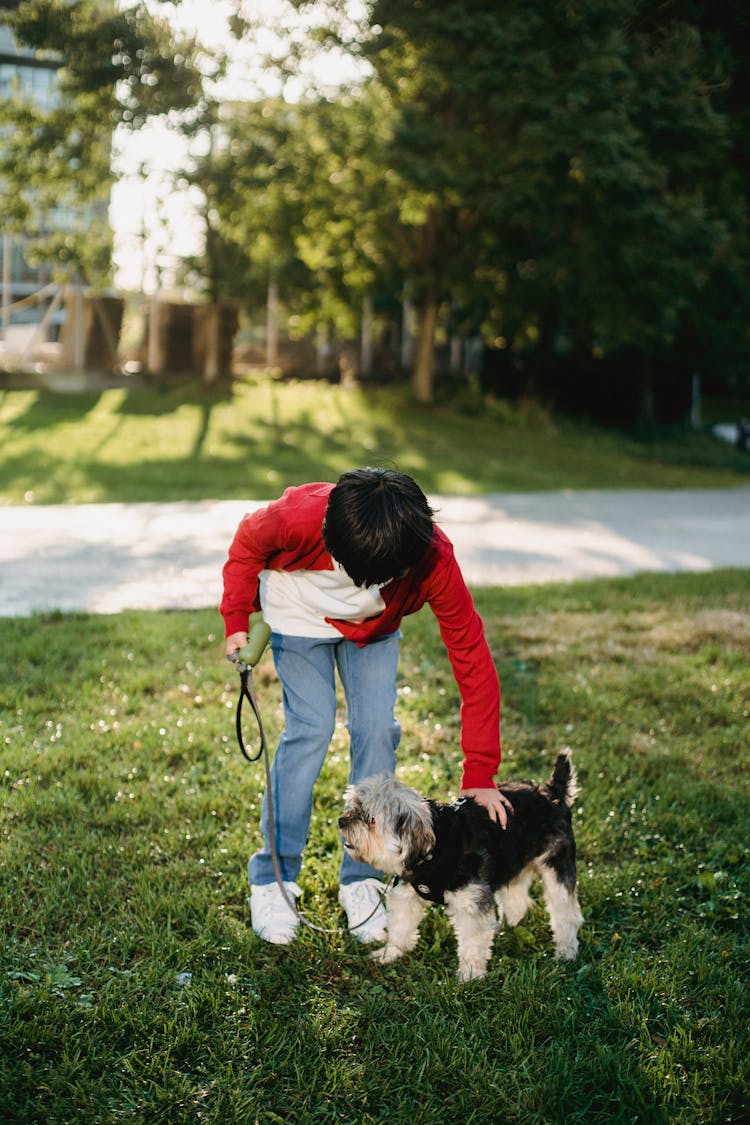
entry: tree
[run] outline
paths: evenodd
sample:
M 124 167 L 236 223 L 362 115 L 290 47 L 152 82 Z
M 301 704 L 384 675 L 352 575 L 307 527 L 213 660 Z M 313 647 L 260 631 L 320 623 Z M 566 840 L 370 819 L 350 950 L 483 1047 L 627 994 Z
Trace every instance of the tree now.
M 665 5 L 633 0 L 600 0 L 587 6 L 532 0 L 472 3 L 451 0 L 373 0 L 366 25 L 344 35 L 332 27 L 327 39 L 369 61 L 373 74 L 335 96 L 310 96 L 294 105 L 278 100 L 221 116 L 228 141 L 204 177 L 216 222 L 212 236 L 248 288 L 276 273 L 307 315 L 329 317 L 347 330 L 356 320 L 363 295 L 402 288 L 419 309 L 419 336 L 413 376 L 416 397 L 432 398 L 436 327 L 449 307 L 454 322 L 502 342 L 526 385 L 567 406 L 608 399 L 612 376 L 622 369 L 645 417 L 656 414 L 659 394 L 675 370 L 685 386 L 685 366 L 694 359 L 746 372 L 748 347 L 747 86 L 743 87 L 739 31 L 744 17 L 738 0 L 724 16 L 688 0 Z M 736 294 L 738 315 L 726 309 L 725 292 Z
M 252 103 L 230 103 L 216 108 L 207 124 L 212 139 L 205 154 L 195 160 L 192 168 L 184 173 L 180 185 L 197 187 L 203 195 L 206 236 L 204 257 L 193 265 L 196 275 L 206 280 L 211 299 L 239 299 L 251 306 L 265 303 L 270 288 L 280 288 L 287 299 L 304 302 L 315 288 L 309 273 L 295 251 L 295 231 L 302 222 L 303 205 L 297 177 L 294 142 L 297 111 L 276 98 Z
M 473 266 L 480 199 L 491 186 L 493 168 L 475 159 L 471 123 L 463 109 L 476 113 L 483 93 L 469 95 L 458 105 L 456 85 L 423 43 L 410 39 L 398 26 L 382 34 L 371 26 L 382 11 L 376 4 L 368 29 L 342 20 L 322 38 L 328 43 L 348 48 L 373 63 L 376 74 L 336 98 L 312 97 L 293 114 L 304 126 L 295 134 L 296 156 L 293 173 L 298 183 L 304 183 L 304 214 L 294 236 L 295 252 L 316 279 L 315 291 L 338 320 L 344 319 L 372 290 L 402 287 L 418 310 L 419 333 L 414 374 L 415 395 L 425 402 L 432 397 L 435 336 L 440 307 Z M 468 58 L 465 73 L 473 66 Z
M 202 98 L 202 80 L 197 46 L 192 39 L 177 39 L 167 21 L 152 14 L 143 1 L 122 8 L 99 0 L 24 0 L 3 13 L 3 22 L 12 29 L 18 42 L 59 62 L 58 79 L 59 100 L 49 108 L 19 94 L 0 105 L 0 126 L 3 138 L 0 150 L 0 178 L 5 204 L 6 227 L 35 236 L 37 255 L 74 270 L 90 281 L 106 281 L 110 265 L 109 233 L 104 212 L 112 179 L 110 160 L 112 132 L 119 125 L 136 129 L 150 116 L 194 108 Z
M 502 4 L 431 3 L 423 0 L 375 0 L 371 21 L 379 29 L 364 49 L 400 107 L 400 124 L 394 136 L 392 159 L 411 191 L 403 193 L 413 218 L 414 254 L 422 297 L 422 362 L 437 302 L 452 290 L 495 305 L 499 315 L 490 332 L 508 337 L 519 355 L 542 362 L 551 351 L 606 357 L 629 350 L 651 361 L 642 364 L 644 408 L 653 396 L 654 365 L 673 348 L 681 322 L 697 304 L 713 263 L 729 240 L 734 211 L 716 187 L 727 152 L 727 122 L 711 92 L 710 63 L 695 28 L 674 19 L 650 30 L 637 23 L 638 5 L 622 0 L 579 6 L 510 0 Z M 429 396 L 429 376 L 417 374 L 418 383 Z
M 744 0 L 729 0 L 719 5 L 707 5 L 690 0 L 674 0 L 665 19 L 693 27 L 700 37 L 705 62 L 703 67 L 712 102 L 723 117 L 724 159 L 713 170 L 705 190 L 729 218 L 729 236 L 718 243 L 698 300 L 682 319 L 675 346 L 682 362 L 705 375 L 708 386 L 723 392 L 750 385 L 750 214 L 747 207 L 750 196 L 750 73 L 746 65 L 750 46 L 750 14 Z M 663 24 L 665 15 L 659 3 L 643 5 L 642 28 L 654 35 Z
M 344 337 L 358 333 L 363 299 L 399 284 L 397 249 L 381 228 L 396 214 L 395 203 L 380 181 L 380 132 L 384 129 L 385 109 L 366 87 L 336 101 L 316 98 L 293 104 L 277 99 L 224 106 L 215 125 L 215 144 L 184 181 L 199 186 L 205 197 L 215 263 L 212 273 L 223 295 L 241 295 L 245 301 L 260 302 L 270 281 L 276 282 L 287 303 L 293 303 L 300 331 L 331 322 Z
M 295 111 L 295 126 L 290 153 L 294 191 L 298 200 L 299 219 L 293 233 L 296 254 L 304 264 L 314 282 L 314 293 L 326 320 L 332 321 L 342 334 L 353 335 L 359 330 L 363 299 L 388 292 L 399 285 L 402 276 L 398 245 L 393 236 L 397 217 L 397 183 L 382 163 L 384 143 L 390 132 L 390 107 L 380 88 L 368 82 L 334 100 L 316 98 L 300 104 Z
M 397 220 L 389 232 L 395 242 L 419 321 L 413 380 L 416 399 L 429 402 L 433 394 L 435 343 L 440 307 L 468 288 L 481 258 L 483 227 L 496 206 L 497 184 L 508 156 L 505 138 L 494 133 L 494 120 L 486 105 L 499 81 L 495 65 L 500 47 L 500 26 L 491 6 L 397 4 L 376 0 L 371 13 L 372 34 L 362 47 L 391 103 L 392 129 L 384 144 L 383 163 L 393 180 L 398 203 Z M 492 131 L 492 143 L 487 143 L 488 129 Z

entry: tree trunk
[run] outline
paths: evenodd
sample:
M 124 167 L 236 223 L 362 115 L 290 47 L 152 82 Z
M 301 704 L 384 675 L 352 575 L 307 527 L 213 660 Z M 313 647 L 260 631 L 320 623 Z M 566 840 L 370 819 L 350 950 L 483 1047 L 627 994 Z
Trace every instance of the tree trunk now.
M 360 354 L 360 373 L 363 378 L 367 378 L 372 375 L 373 357 L 373 323 L 374 317 L 372 296 L 367 294 L 363 297 Z
M 221 326 L 220 307 L 215 303 L 208 308 L 204 326 L 205 336 L 205 354 L 202 374 L 204 385 L 213 386 L 218 382 L 220 374 L 220 336 Z
M 267 294 L 267 320 L 266 343 L 266 363 L 269 368 L 278 366 L 279 350 L 279 327 L 278 323 L 279 317 L 279 303 L 278 286 L 275 278 L 270 278 Z
M 434 380 L 435 338 L 439 307 L 438 301 L 434 294 L 427 294 L 420 304 L 419 325 L 415 361 L 413 371 L 413 390 L 417 402 L 429 403 L 433 400 Z
M 460 337 L 452 336 L 450 342 L 450 369 L 451 375 L 458 377 L 463 373 L 464 361 L 464 342 Z
M 414 312 L 412 304 L 409 300 L 405 299 L 402 305 L 402 325 L 400 345 L 400 364 L 403 370 L 405 371 L 411 368 L 413 363 L 414 343 L 413 330 Z
M 12 287 L 11 289 L 13 241 L 8 233 L 2 235 L 2 322 L 1 326 L 2 338 L 7 340 L 11 319 Z
M 701 376 L 697 373 L 693 373 L 691 377 L 691 402 L 690 417 L 691 427 L 695 430 L 700 430 L 702 423 L 702 407 L 701 384 Z
M 316 332 L 316 376 L 323 377 L 330 373 L 331 359 L 331 351 L 329 335 L 329 328 L 328 324 L 318 324 Z
M 655 430 L 657 418 L 656 401 L 653 371 L 648 367 L 642 373 L 639 389 L 638 416 L 639 427 L 645 434 L 651 434 Z

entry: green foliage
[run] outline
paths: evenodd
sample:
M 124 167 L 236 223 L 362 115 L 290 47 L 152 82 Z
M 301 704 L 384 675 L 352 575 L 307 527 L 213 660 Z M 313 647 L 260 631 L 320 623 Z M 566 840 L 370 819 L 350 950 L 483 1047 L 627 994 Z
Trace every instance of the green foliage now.
M 730 145 L 729 124 L 710 88 L 710 66 L 697 29 L 671 17 L 650 28 L 637 25 L 633 4 L 615 1 L 591 6 L 508 4 L 470 11 L 465 4 L 396 4 L 384 0 L 374 5 L 373 20 L 385 29 L 371 44 L 371 58 L 397 70 L 403 42 L 417 45 L 405 90 L 400 145 L 412 158 L 404 174 L 408 180 L 430 184 L 444 205 L 454 197 L 477 209 L 483 254 L 473 250 L 468 275 L 458 258 L 458 282 L 476 301 L 476 266 L 485 270 L 492 333 L 505 336 L 518 351 L 565 350 L 610 355 L 627 346 L 644 355 L 663 355 L 673 346 L 684 317 L 695 305 L 716 260 L 745 214 L 738 196 L 729 199 L 723 170 Z
M 192 42 L 177 42 L 153 5 L 109 6 L 90 0 L 26 0 L 6 16 L 24 43 L 59 52 L 66 108 L 43 113 L 12 98 L 0 111 L 9 133 L 0 161 L 10 225 L 27 227 L 33 211 L 40 232 L 53 207 L 103 202 L 109 182 L 107 129 L 121 123 L 137 128 L 150 114 L 185 111 L 187 132 L 211 137 L 209 151 L 186 170 L 179 187 L 199 186 L 205 199 L 206 254 L 185 266 L 185 276 L 212 298 L 231 295 L 256 308 L 273 279 L 299 331 L 332 322 L 344 338 L 359 332 L 364 297 L 395 310 L 405 297 L 416 307 L 420 327 L 413 382 L 417 398 L 432 399 L 435 341 L 444 333 L 501 341 L 507 383 L 581 412 L 607 402 L 618 420 L 671 421 L 681 413 L 674 401 L 696 370 L 718 391 L 746 385 L 750 350 L 750 232 L 748 217 L 750 90 L 746 76 L 747 18 L 740 0 L 724 5 L 600 0 L 584 5 L 536 0 L 502 0 L 500 4 L 374 0 L 365 17 L 354 19 L 344 2 L 290 4 L 305 17 L 277 65 L 285 77 L 322 43 L 349 51 L 370 67 L 361 81 L 332 95 L 310 90 L 294 105 L 282 99 L 217 106 L 203 96 L 200 70 L 209 66 Z M 42 252 L 99 277 L 108 254 L 107 241 L 75 229 Z M 231 22 L 237 36 L 256 36 L 259 13 L 246 5 Z M 633 401 L 623 405 L 617 395 L 624 387 Z
M 62 62 L 60 81 L 61 92 L 75 101 L 79 96 L 102 95 L 108 105 L 113 124 L 123 121 L 138 127 L 150 116 L 193 106 L 201 93 L 200 75 L 190 61 L 196 45 L 192 39 L 176 40 L 173 29 L 141 2 L 120 7 L 98 0 L 23 0 L 7 17 L 7 22 L 22 43 L 39 50 L 56 51 Z
M 64 276 L 77 272 L 89 281 L 99 283 L 109 278 L 111 239 L 105 215 L 113 176 L 110 168 L 112 133 L 118 125 L 138 129 L 149 116 L 193 108 L 202 98 L 202 80 L 195 41 L 176 39 L 170 25 L 141 2 L 122 7 L 93 0 L 24 0 L 2 16 L 20 44 L 59 64 L 57 72 L 58 97 L 52 106 L 43 105 L 19 91 L 0 105 L 0 125 L 4 135 L 0 151 L 0 184 L 10 204 L 7 213 L 10 228 L 33 238 L 31 255 L 54 266 Z
M 354 96 L 292 104 L 276 99 L 224 107 L 211 127 L 213 143 L 185 180 L 203 191 L 211 236 L 209 272 L 215 279 L 214 292 L 255 304 L 265 299 L 269 279 L 277 282 L 286 305 L 293 309 L 298 332 L 331 322 L 344 337 L 357 334 L 362 296 L 400 285 L 396 244 L 383 235 L 395 229 L 395 185 L 383 179 L 379 157 L 389 121 L 389 107 L 380 90 L 365 86 Z
M 654 386 L 668 381 L 675 365 L 688 374 L 697 368 L 721 385 L 745 380 L 750 343 L 746 133 L 748 91 L 741 67 L 744 24 L 741 10 L 709 14 L 700 4 L 640 5 L 630 0 L 603 0 L 585 6 L 506 0 L 500 5 L 375 1 L 366 26 L 329 34 L 371 64 L 373 75 L 332 104 L 324 100 L 278 110 L 299 126 L 291 160 L 286 138 L 277 151 L 294 174 L 292 192 L 305 204 L 286 231 L 272 225 L 274 242 L 309 267 L 318 305 L 349 306 L 355 323 L 362 290 L 408 294 L 418 306 L 424 338 L 416 356 L 423 369 L 416 391 L 430 398 L 436 310 L 450 311 L 452 331 L 503 339 L 520 378 L 581 410 L 588 394 L 570 394 L 577 381 L 620 378 L 617 368 L 636 369 L 642 411 L 651 420 L 661 405 Z
M 314 280 L 297 256 L 294 244 L 295 231 L 303 221 L 305 205 L 299 186 L 295 134 L 299 127 L 297 109 L 271 99 L 255 104 L 233 104 L 222 109 L 213 106 L 201 123 L 212 139 L 206 154 L 195 159 L 193 168 L 186 173 L 181 184 L 197 186 L 204 196 L 207 237 L 205 261 L 187 264 L 199 274 L 205 273 L 212 298 L 241 299 L 252 306 L 263 305 L 271 279 L 279 283 L 285 300 L 297 303 L 308 294 L 314 299 Z
M 398 287 L 403 276 L 398 264 L 397 213 L 398 176 L 382 163 L 383 145 L 392 127 L 392 109 L 381 88 L 365 82 L 356 94 L 300 107 L 295 168 L 301 170 L 303 208 L 302 221 L 295 233 L 297 253 L 316 280 L 320 292 L 331 294 L 331 317 L 340 322 L 343 303 L 354 304 L 357 318 L 362 296 Z
M 748 919 L 742 905 L 750 892 L 748 730 L 750 643 L 747 619 L 747 571 L 476 592 L 504 686 L 504 776 L 545 777 L 557 747 L 572 745 L 582 786 L 575 815 L 583 925 L 578 961 L 555 963 L 545 912 L 538 902 L 516 930 L 499 932 L 487 979 L 458 987 L 453 938 L 439 908 L 427 914 L 415 953 L 389 967 L 376 966 L 349 935 L 302 932 L 292 949 L 263 945 L 249 928 L 245 866 L 257 843 L 263 772 L 239 756 L 233 728 L 237 682 L 222 656 L 217 612 L 129 613 L 114 617 L 48 615 L 0 622 L 0 743 L 3 747 L 0 883 L 0 1107 L 7 1122 L 251 1122 L 474 1122 L 715 1125 L 748 1117 Z M 459 776 L 456 691 L 433 618 L 427 611 L 407 619 L 399 673 L 400 777 L 434 797 L 454 794 Z M 301 878 L 304 909 L 322 926 L 337 927 L 338 814 L 347 777 L 347 739 L 341 724 L 316 791 L 310 846 Z M 269 657 L 256 669 L 256 687 L 271 741 L 279 731 L 278 687 Z

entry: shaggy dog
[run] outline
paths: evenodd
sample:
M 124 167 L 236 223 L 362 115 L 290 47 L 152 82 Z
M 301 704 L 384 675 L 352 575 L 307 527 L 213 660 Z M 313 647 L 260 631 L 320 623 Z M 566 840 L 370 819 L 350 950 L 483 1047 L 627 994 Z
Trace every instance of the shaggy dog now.
M 490 958 L 494 933 L 504 918 L 512 927 L 518 924 L 531 904 L 529 889 L 533 876 L 541 877 L 558 959 L 573 960 L 578 950 L 577 933 L 583 920 L 577 898 L 575 847 L 570 810 L 577 792 L 575 773 L 567 750 L 559 753 L 549 783 L 541 786 L 525 781 L 510 782 L 499 787 L 514 807 L 503 830 L 472 797 L 445 804 L 426 799 L 388 775 L 375 776 L 347 789 L 345 810 L 339 822 L 346 852 L 397 877 L 387 897 L 388 921 L 386 944 L 370 955 L 385 964 L 416 947 L 419 924 L 428 902 L 444 904 L 457 936 L 460 981 L 484 976 Z

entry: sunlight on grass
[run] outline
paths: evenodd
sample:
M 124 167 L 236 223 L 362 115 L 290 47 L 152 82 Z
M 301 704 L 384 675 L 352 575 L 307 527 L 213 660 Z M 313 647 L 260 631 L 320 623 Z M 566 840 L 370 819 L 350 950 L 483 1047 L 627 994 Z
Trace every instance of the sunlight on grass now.
M 567 488 L 710 487 L 735 484 L 750 479 L 750 457 L 703 436 L 686 432 L 646 445 L 622 436 L 501 404 L 490 404 L 483 414 L 467 414 L 446 404 L 429 409 L 414 404 L 403 390 L 392 388 L 347 389 L 315 381 L 293 383 L 261 378 L 235 383 L 231 392 L 210 393 L 193 385 L 146 391 L 117 389 L 94 393 L 64 395 L 41 391 L 0 392 L 0 503 L 61 503 L 103 501 L 203 499 L 268 499 L 289 485 L 317 479 L 333 479 L 355 464 L 387 465 L 415 475 L 428 492 L 460 495 Z

